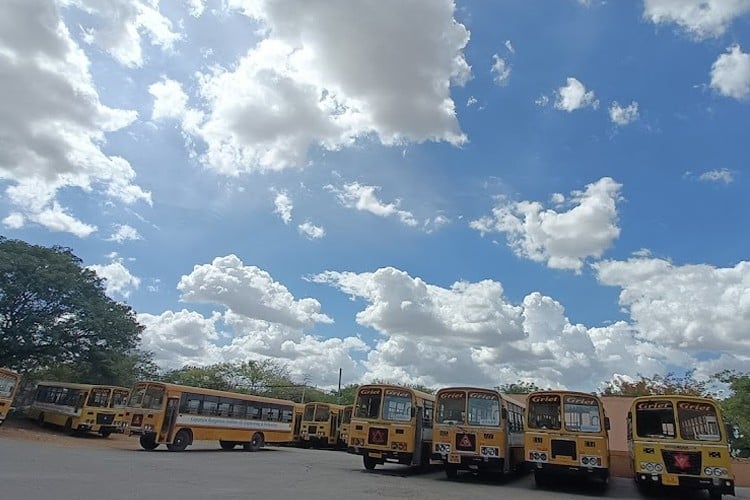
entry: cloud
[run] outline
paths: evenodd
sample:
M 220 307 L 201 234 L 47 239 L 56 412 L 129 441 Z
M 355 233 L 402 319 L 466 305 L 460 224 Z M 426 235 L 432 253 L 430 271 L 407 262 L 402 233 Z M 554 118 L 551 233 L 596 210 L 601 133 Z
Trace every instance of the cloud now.
M 507 85 L 512 69 L 510 65 L 506 63 L 507 62 L 496 54 L 493 56 L 494 62 L 492 66 L 491 71 L 494 75 L 494 82 L 498 85 L 502 86 Z
M 117 229 L 106 241 L 114 241 L 118 243 L 122 243 L 128 240 L 138 240 L 142 239 L 142 238 L 138 231 L 134 228 L 128 225 L 117 225 Z
M 466 107 L 470 107 L 478 103 L 477 99 L 474 96 L 470 96 L 467 100 Z
M 700 40 L 721 35 L 725 32 L 734 19 L 750 11 L 750 3 L 745 0 L 645 0 L 643 17 L 656 24 L 676 23 L 696 39 Z
M 535 100 L 535 104 L 541 107 L 544 107 L 548 105 L 550 100 L 548 96 L 546 95 L 541 95 Z
M 352 183 L 346 184 L 340 189 L 330 185 L 326 186 L 326 189 L 336 194 L 339 201 L 345 207 L 368 212 L 381 217 L 389 217 L 393 216 L 398 217 L 401 222 L 408 226 L 416 226 L 417 222 L 412 213 L 398 208 L 400 204 L 400 199 L 388 204 L 384 203 L 378 198 L 376 194 L 381 188 L 377 186 L 362 185 L 356 182 Z
M 612 122 L 619 126 L 625 126 L 639 119 L 639 114 L 638 103 L 632 100 L 631 104 L 625 107 L 620 106 L 618 102 L 614 101 L 609 109 L 609 115 Z
M 316 226 L 308 221 L 304 223 L 299 225 L 298 229 L 301 233 L 305 235 L 310 239 L 319 239 L 324 237 L 326 233 L 324 228 L 320 226 Z
M 510 40 L 506 40 L 504 44 L 506 48 L 511 54 L 515 54 L 515 50 Z
M 292 219 L 292 214 L 293 204 L 291 199 L 286 191 L 282 191 L 277 193 L 274 201 L 275 208 L 273 212 L 279 215 L 285 224 L 289 224 Z
M 599 102 L 595 97 L 594 90 L 588 91 L 582 83 L 573 77 L 568 77 L 566 85 L 558 89 L 555 93 L 555 98 L 554 107 L 559 110 L 570 112 L 587 107 L 598 108 Z
M 568 269 L 580 272 L 586 258 L 591 257 L 598 258 L 609 248 L 621 232 L 617 224 L 617 203 L 620 199 L 620 190 L 622 186 L 609 177 L 604 177 L 598 181 L 587 185 L 584 191 L 573 191 L 569 202 L 570 210 L 563 212 L 544 208 L 540 202 L 526 201 L 498 204 L 493 210 L 493 214 L 470 222 L 470 227 L 483 233 L 501 232 L 506 234 L 509 246 L 517 256 L 528 258 L 537 262 L 546 262 L 548 267 L 556 269 Z M 563 200 L 557 195 L 554 200 L 558 205 Z
M 176 41 L 181 40 L 181 35 L 172 31 L 172 22 L 159 12 L 159 0 L 109 0 L 105 2 L 98 0 L 56 0 L 62 7 L 75 7 L 85 12 L 98 21 L 91 23 L 98 27 L 82 27 L 85 34 L 84 38 L 87 43 L 95 44 L 107 52 L 120 63 L 129 67 L 141 67 L 143 62 L 141 33 L 147 34 L 152 44 L 170 50 Z
M 181 119 L 186 114 L 188 101 L 188 96 L 183 90 L 180 82 L 165 78 L 164 79 L 149 86 L 148 91 L 154 98 L 154 104 L 152 112 L 152 120 L 173 119 Z
M 317 300 L 310 298 L 296 300 L 285 286 L 273 280 L 268 273 L 254 266 L 245 266 L 241 260 L 233 254 L 223 257 L 216 257 L 210 264 L 196 265 L 190 274 L 182 276 L 177 287 L 181 294 L 181 300 L 189 302 L 219 304 L 236 313 L 253 319 L 277 323 L 296 328 L 308 327 L 316 323 L 333 323 L 332 319 L 320 312 L 321 305 Z
M 136 174 L 128 161 L 116 156 L 107 156 L 101 149 L 107 134 L 126 127 L 136 119 L 137 112 L 110 108 L 102 105 L 88 69 L 89 60 L 72 39 L 55 6 L 47 0 L 30 0 L 22 2 L 0 2 L 0 75 L 0 94 L 15 98 L 0 100 L 0 144 L 0 180 L 8 183 L 5 193 L 16 215 L 14 222 L 34 222 L 54 231 L 67 231 L 79 236 L 86 236 L 97 230 L 95 226 L 80 221 L 55 199 L 61 190 L 78 188 L 90 194 L 97 193 L 129 204 L 139 201 L 151 202 L 151 195 L 133 183 Z
M 750 54 L 743 53 L 739 45 L 735 44 L 727 49 L 727 53 L 720 55 L 712 65 L 710 86 L 722 95 L 739 99 L 746 99 L 750 94 Z
M 305 166 L 310 148 L 336 150 L 351 146 L 360 138 L 374 138 L 389 146 L 442 140 L 458 146 L 467 140 L 460 128 L 450 93 L 451 86 L 464 84 L 472 75 L 463 53 L 470 34 L 454 17 L 455 4 L 450 0 L 418 0 L 406 3 L 396 0 L 365 3 L 346 2 L 334 4 L 319 0 L 307 2 L 233 0 L 224 5 L 237 10 L 261 24 L 260 35 L 265 37 L 228 69 L 215 67 L 197 77 L 197 97 L 208 110 L 186 133 L 206 146 L 200 158 L 207 166 L 227 175 Z
M 143 313 L 137 315 L 138 322 L 145 327 L 141 337 L 141 346 L 145 351 L 152 352 L 156 363 L 164 369 L 176 369 L 188 365 L 206 365 L 223 361 L 220 348 L 215 343 L 218 339 L 217 323 L 222 315 L 215 313 L 207 319 L 200 313 L 183 309 L 177 312 L 166 311 L 158 315 Z
M 97 275 L 105 280 L 106 292 L 110 297 L 115 298 L 121 297 L 127 299 L 132 291 L 139 289 L 141 279 L 133 275 L 130 272 L 123 264 L 121 259 L 114 259 L 111 263 L 104 265 L 95 265 L 89 266 Z
M 626 261 L 603 261 L 593 264 L 599 283 L 620 288 L 619 304 L 629 312 L 642 338 L 661 345 L 695 354 L 706 351 L 722 351 L 744 356 L 750 356 L 750 348 L 747 341 L 747 333 L 750 329 L 750 262 L 741 262 L 732 268 L 720 268 L 703 264 L 678 266 L 664 260 L 647 257 L 634 257 Z
M 723 168 L 719 170 L 712 170 L 704 172 L 699 176 L 699 180 L 703 181 L 714 182 L 723 182 L 728 185 L 734 181 L 734 174 L 732 171 L 725 168 Z

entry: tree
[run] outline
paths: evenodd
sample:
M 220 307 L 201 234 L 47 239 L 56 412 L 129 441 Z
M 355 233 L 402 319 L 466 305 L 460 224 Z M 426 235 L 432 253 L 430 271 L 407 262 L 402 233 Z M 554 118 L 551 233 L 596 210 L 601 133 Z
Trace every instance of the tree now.
M 744 457 L 750 457 L 750 373 L 741 374 L 731 371 L 725 371 L 715 375 L 718 380 L 728 385 L 732 394 L 721 401 L 722 410 L 726 421 L 733 430 L 729 437 L 733 455 Z
M 103 281 L 94 271 L 82 266 L 82 261 L 70 249 L 56 246 L 50 248 L 0 237 L 0 365 L 25 373 L 56 369 L 95 376 L 100 383 L 119 383 L 122 375 L 118 371 L 131 362 L 134 368 L 139 362 L 136 350 L 143 327 L 137 321 L 133 309 L 106 296 Z
M 603 396 L 626 396 L 635 397 L 656 394 L 667 395 L 665 394 L 683 395 L 704 396 L 708 394 L 707 381 L 697 381 L 694 377 L 694 370 L 690 370 L 682 376 L 678 376 L 670 371 L 664 376 L 657 374 L 650 378 L 639 374 L 639 379 L 631 381 L 622 378 L 618 378 L 609 382 L 602 392 Z
M 225 364 L 216 364 L 203 367 L 191 365 L 187 365 L 182 368 L 169 371 L 162 376 L 162 380 L 166 382 L 188 386 L 227 391 L 232 389 L 226 378 L 226 368 Z
M 538 391 L 541 389 L 534 383 L 520 380 L 514 383 L 507 383 L 497 387 L 496 388 L 499 392 L 507 394 L 529 394 L 529 393 Z

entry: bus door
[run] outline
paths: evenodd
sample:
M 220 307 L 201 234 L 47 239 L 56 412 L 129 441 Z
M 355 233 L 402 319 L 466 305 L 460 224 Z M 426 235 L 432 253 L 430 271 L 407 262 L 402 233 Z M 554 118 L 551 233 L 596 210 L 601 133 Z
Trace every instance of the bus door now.
M 328 440 L 330 444 L 335 444 L 338 440 L 338 413 L 331 412 L 329 439 Z
M 178 414 L 179 404 L 179 398 L 175 397 L 169 397 L 167 403 L 166 408 L 159 435 L 159 441 L 162 441 L 172 434 Z
M 414 451 L 412 461 L 413 466 L 422 463 L 423 447 L 422 445 L 423 441 L 424 427 L 423 416 L 423 407 L 416 407 L 416 413 L 415 417 L 416 421 L 415 436 Z

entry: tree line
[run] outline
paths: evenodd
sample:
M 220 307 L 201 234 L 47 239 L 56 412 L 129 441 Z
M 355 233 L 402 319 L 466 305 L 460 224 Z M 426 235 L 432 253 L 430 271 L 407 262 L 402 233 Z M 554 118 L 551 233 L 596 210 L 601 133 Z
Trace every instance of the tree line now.
M 152 354 L 141 349 L 140 338 L 144 328 L 138 321 L 132 308 L 107 296 L 103 279 L 83 264 L 70 248 L 58 246 L 46 247 L 0 236 L 0 365 L 25 375 L 23 385 L 29 387 L 41 379 L 115 385 L 130 387 L 138 380 L 158 380 L 192 386 L 248 393 L 297 401 L 316 401 L 343 404 L 353 403 L 357 385 L 352 383 L 339 390 L 328 391 L 295 382 L 286 368 L 277 361 L 270 359 L 223 363 L 206 366 L 190 366 L 164 371 L 154 363 Z M 730 438 L 733 449 L 743 456 L 750 456 L 750 373 L 724 371 L 712 377 L 727 389 L 726 394 L 715 394 L 714 384 L 696 380 L 692 371 L 681 376 L 671 373 L 629 380 L 620 379 L 608 382 L 598 394 L 608 396 L 637 396 L 651 394 L 676 394 L 712 396 L 719 400 L 726 419 L 735 431 Z M 495 387 L 503 393 L 524 394 L 541 389 L 533 383 L 520 380 Z M 414 384 L 415 389 L 434 394 L 434 389 Z

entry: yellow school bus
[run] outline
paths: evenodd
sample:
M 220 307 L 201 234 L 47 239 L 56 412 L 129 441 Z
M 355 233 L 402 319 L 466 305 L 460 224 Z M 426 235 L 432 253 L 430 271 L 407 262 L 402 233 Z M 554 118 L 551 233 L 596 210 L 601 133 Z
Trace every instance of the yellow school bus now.
M 303 447 L 337 447 L 340 443 L 340 424 L 343 414 L 344 407 L 340 405 L 317 402 L 310 402 L 305 405 L 301 424 L 300 439 L 301 437 Z
M 353 405 L 346 405 L 343 410 L 342 415 L 340 427 L 340 439 L 343 446 L 347 447 L 350 429 L 351 418 L 353 409 Z
M 305 405 L 301 403 L 294 403 L 293 426 L 293 434 L 292 438 L 293 442 L 297 444 L 301 443 L 301 424 Z
M 536 483 L 541 486 L 549 485 L 553 476 L 563 474 L 596 479 L 603 489 L 608 484 L 610 463 L 610 455 L 608 438 L 609 422 L 601 402 L 595 395 L 569 391 L 541 391 L 528 394 L 526 410 L 525 449 L 527 465 L 534 471 Z
M 44 381 L 38 383 L 33 401 L 28 410 L 28 416 L 36 420 L 40 425 L 51 424 L 63 427 L 64 431 L 69 434 L 84 432 L 92 432 L 107 437 L 112 433 L 121 431 L 122 427 L 116 420 L 118 413 L 123 409 L 115 407 L 115 402 L 121 402 L 123 393 L 127 398 L 128 388 L 106 385 L 84 384 Z M 118 395 L 113 400 L 113 394 Z
M 369 470 L 375 469 L 376 465 L 391 462 L 407 465 L 429 466 L 432 443 L 433 412 L 435 400 L 433 395 L 405 387 L 383 384 L 372 384 L 358 387 L 350 427 L 348 452 L 363 456 L 364 467 Z
M 448 387 L 439 390 L 436 395 L 436 406 L 434 414 L 433 441 L 433 459 L 443 461 L 447 478 L 455 478 L 459 470 L 465 470 L 481 474 L 502 474 L 525 470 L 523 430 L 524 407 L 502 394 L 494 390 L 474 387 Z
M 1 426 L 10 411 L 14 397 L 17 391 L 20 379 L 20 375 L 12 371 L 0 367 L 0 424 Z
M 139 435 L 142 448 L 152 450 L 165 443 L 169 451 L 182 451 L 196 441 L 218 441 L 221 449 L 230 450 L 240 444 L 247 451 L 256 451 L 268 443 L 280 444 L 293 442 L 293 418 L 295 403 L 290 401 L 159 382 L 145 381 L 134 385 L 125 412 L 126 425 L 129 435 Z
M 708 490 L 711 500 L 719 500 L 723 494 L 734 495 L 734 479 L 726 429 L 724 426 L 720 406 L 710 399 L 698 397 L 669 395 L 635 397 L 627 417 L 627 429 L 628 445 L 636 482 L 640 488 L 645 490 L 654 487 L 679 487 Z

